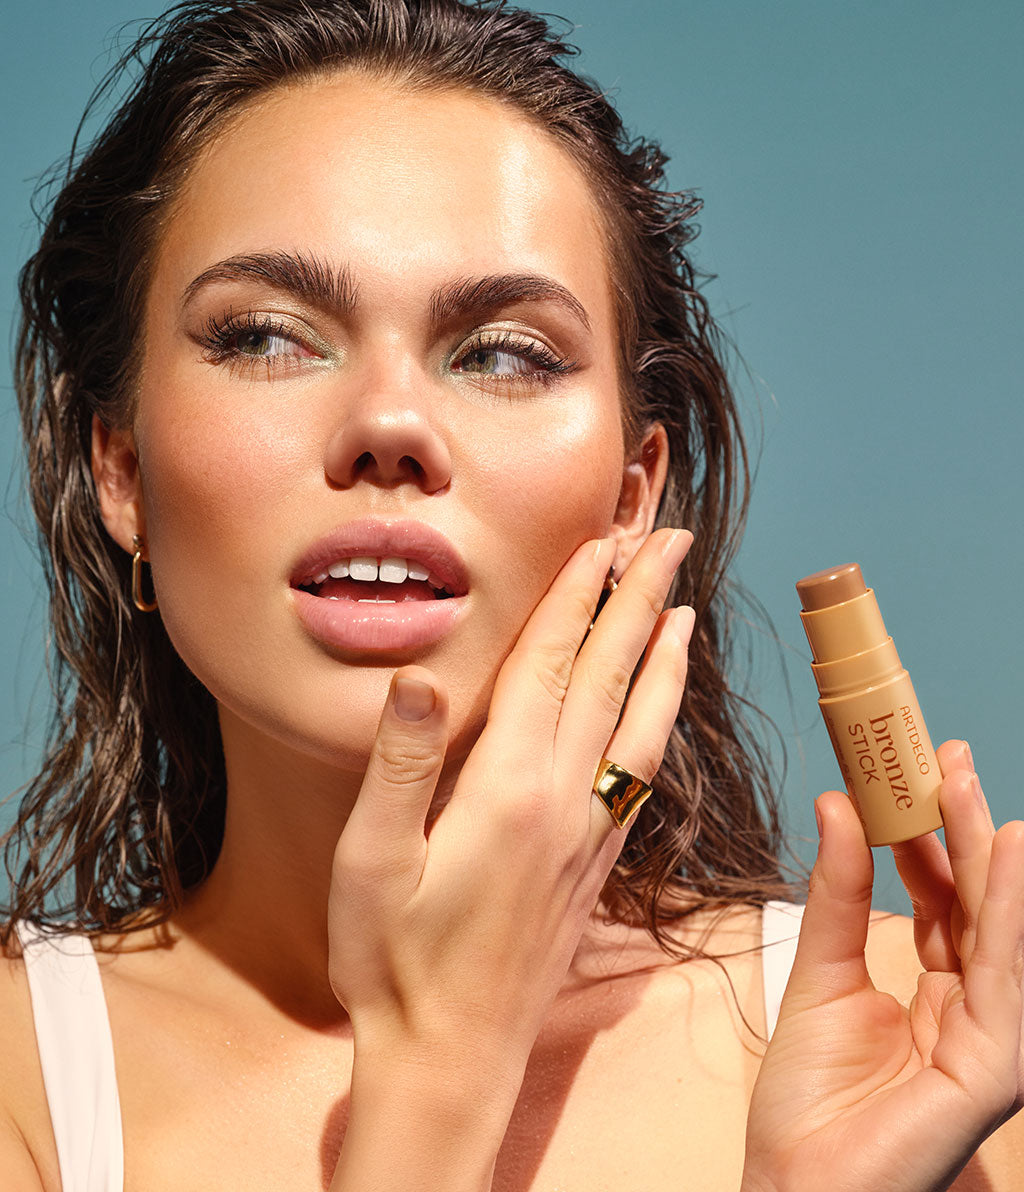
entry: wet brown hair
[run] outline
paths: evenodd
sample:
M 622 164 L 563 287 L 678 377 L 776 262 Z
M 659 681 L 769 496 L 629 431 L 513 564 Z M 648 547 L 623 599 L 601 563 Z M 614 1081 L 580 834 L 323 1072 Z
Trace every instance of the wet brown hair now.
M 133 930 L 165 920 L 215 863 L 223 829 L 226 783 L 214 700 L 179 660 L 158 616 L 138 613 L 129 599 L 129 561 L 100 521 L 90 466 L 90 427 L 95 413 L 110 427 L 129 425 L 142 347 L 141 314 L 154 246 L 189 162 L 241 106 L 275 87 L 354 68 L 413 89 L 466 89 L 497 100 L 546 129 L 583 169 L 604 218 L 617 315 L 626 450 L 636 451 L 645 426 L 659 420 L 668 432 L 671 463 L 657 524 L 690 527 L 697 536 L 669 599 L 697 610 L 687 693 L 651 798 L 639 814 L 602 896 L 610 919 L 644 925 L 670 955 L 688 954 L 673 941 L 670 925 L 701 908 L 787 896 L 779 865 L 780 825 L 765 753 L 747 727 L 749 710 L 726 682 L 730 612 L 726 570 L 737 544 L 749 490 L 748 460 L 720 340 L 685 249 L 695 234 L 696 197 L 665 188 L 665 155 L 653 142 L 630 139 L 604 93 L 562 62 L 579 51 L 556 37 L 546 19 L 495 0 L 238 0 L 230 3 L 182 3 L 146 27 L 91 99 L 83 124 L 128 77 L 135 80 L 102 133 L 57 177 L 39 248 L 23 269 L 16 375 L 33 505 L 50 589 L 55 707 L 50 744 L 40 775 L 27 786 L 4 850 L 13 893 L 0 932 L 5 946 L 18 918 L 95 933 Z

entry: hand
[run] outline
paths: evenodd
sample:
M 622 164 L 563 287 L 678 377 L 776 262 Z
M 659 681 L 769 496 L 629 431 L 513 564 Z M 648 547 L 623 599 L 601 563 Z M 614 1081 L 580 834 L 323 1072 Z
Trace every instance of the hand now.
M 944 775 L 940 796 L 948 854 L 934 834 L 896 847 L 897 862 L 915 909 L 915 941 L 924 971 L 909 1009 L 873 987 L 865 963 L 873 863 L 854 809 L 846 795 L 830 791 L 818 800 L 822 836 L 792 974 L 752 1098 L 748 1120 L 744 1192 L 786 1192 L 820 1187 L 836 1192 L 884 1188 L 889 1192 L 934 1192 L 948 1188 L 981 1142 L 1024 1103 L 1022 1016 L 1024 973 L 1024 822 L 1011 822 L 995 832 L 965 743 L 948 741 L 938 752 Z
M 359 796 L 336 848 L 329 911 L 331 982 L 353 1021 L 357 1053 L 398 1051 L 417 1062 L 500 1080 L 508 1073 L 513 1099 L 532 1046 L 626 835 L 590 791 L 600 758 L 606 755 L 649 782 L 657 769 L 682 696 L 692 610 L 661 611 L 676 569 L 693 539 L 688 532 L 659 531 L 646 540 L 588 636 L 588 628 L 614 551 L 611 540 L 586 543 L 573 555 L 536 608 L 498 675 L 485 727 L 463 766 L 452 795 L 427 834 L 424 827 L 447 744 L 447 699 L 437 679 L 423 667 L 402 667 L 395 676 Z M 403 698 L 424 717 L 403 719 Z M 627 699 L 627 686 L 641 656 L 644 661 Z

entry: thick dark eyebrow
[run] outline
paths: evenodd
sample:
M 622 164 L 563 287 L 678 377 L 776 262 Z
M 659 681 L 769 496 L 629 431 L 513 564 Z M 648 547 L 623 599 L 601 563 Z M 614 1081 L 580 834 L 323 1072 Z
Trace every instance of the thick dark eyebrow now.
M 255 280 L 285 291 L 310 304 L 347 314 L 356 307 L 357 292 L 347 268 L 335 269 L 317 258 L 298 253 L 271 252 L 247 254 L 224 259 L 205 270 L 189 283 L 183 294 L 182 307 L 186 307 L 202 288 L 216 282 Z M 431 296 L 429 311 L 432 325 L 443 326 L 470 313 L 487 314 L 518 302 L 553 302 L 571 314 L 587 331 L 591 330 L 590 320 L 584 307 L 571 291 L 553 279 L 539 274 L 505 273 L 455 279 L 437 288 Z
M 182 296 L 182 308 L 186 307 L 203 287 L 216 282 L 257 281 L 290 293 L 312 305 L 332 308 L 342 312 L 350 311 L 355 306 L 356 292 L 347 269 L 336 270 L 316 257 L 285 252 L 241 254 L 218 262 L 201 273 L 188 284 Z
M 489 275 L 477 278 L 465 278 L 446 283 L 435 291 L 430 301 L 430 316 L 434 326 L 442 326 L 470 312 L 491 313 L 503 307 L 519 302 L 551 301 L 567 311 L 589 332 L 591 328 L 586 310 L 572 292 L 554 280 L 543 275 L 510 273 Z

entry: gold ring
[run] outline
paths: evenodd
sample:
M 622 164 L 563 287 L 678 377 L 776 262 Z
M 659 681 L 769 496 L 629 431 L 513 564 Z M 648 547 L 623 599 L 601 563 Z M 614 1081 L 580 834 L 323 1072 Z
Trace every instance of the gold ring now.
M 624 828 L 646 800 L 652 793 L 652 788 L 627 770 L 603 757 L 599 764 L 593 786 L 593 792 L 605 805 L 618 827 Z

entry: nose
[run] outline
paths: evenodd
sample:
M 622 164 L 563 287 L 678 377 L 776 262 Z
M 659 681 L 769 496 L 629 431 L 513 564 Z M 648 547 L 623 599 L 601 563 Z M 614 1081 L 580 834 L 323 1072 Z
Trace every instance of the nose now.
M 389 489 L 412 483 L 429 495 L 443 490 L 451 480 L 451 457 L 444 439 L 430 418 L 425 394 L 409 392 L 412 386 L 385 382 L 360 389 L 353 398 L 328 444 L 325 456 L 325 471 L 330 484 L 347 489 L 362 481 Z

